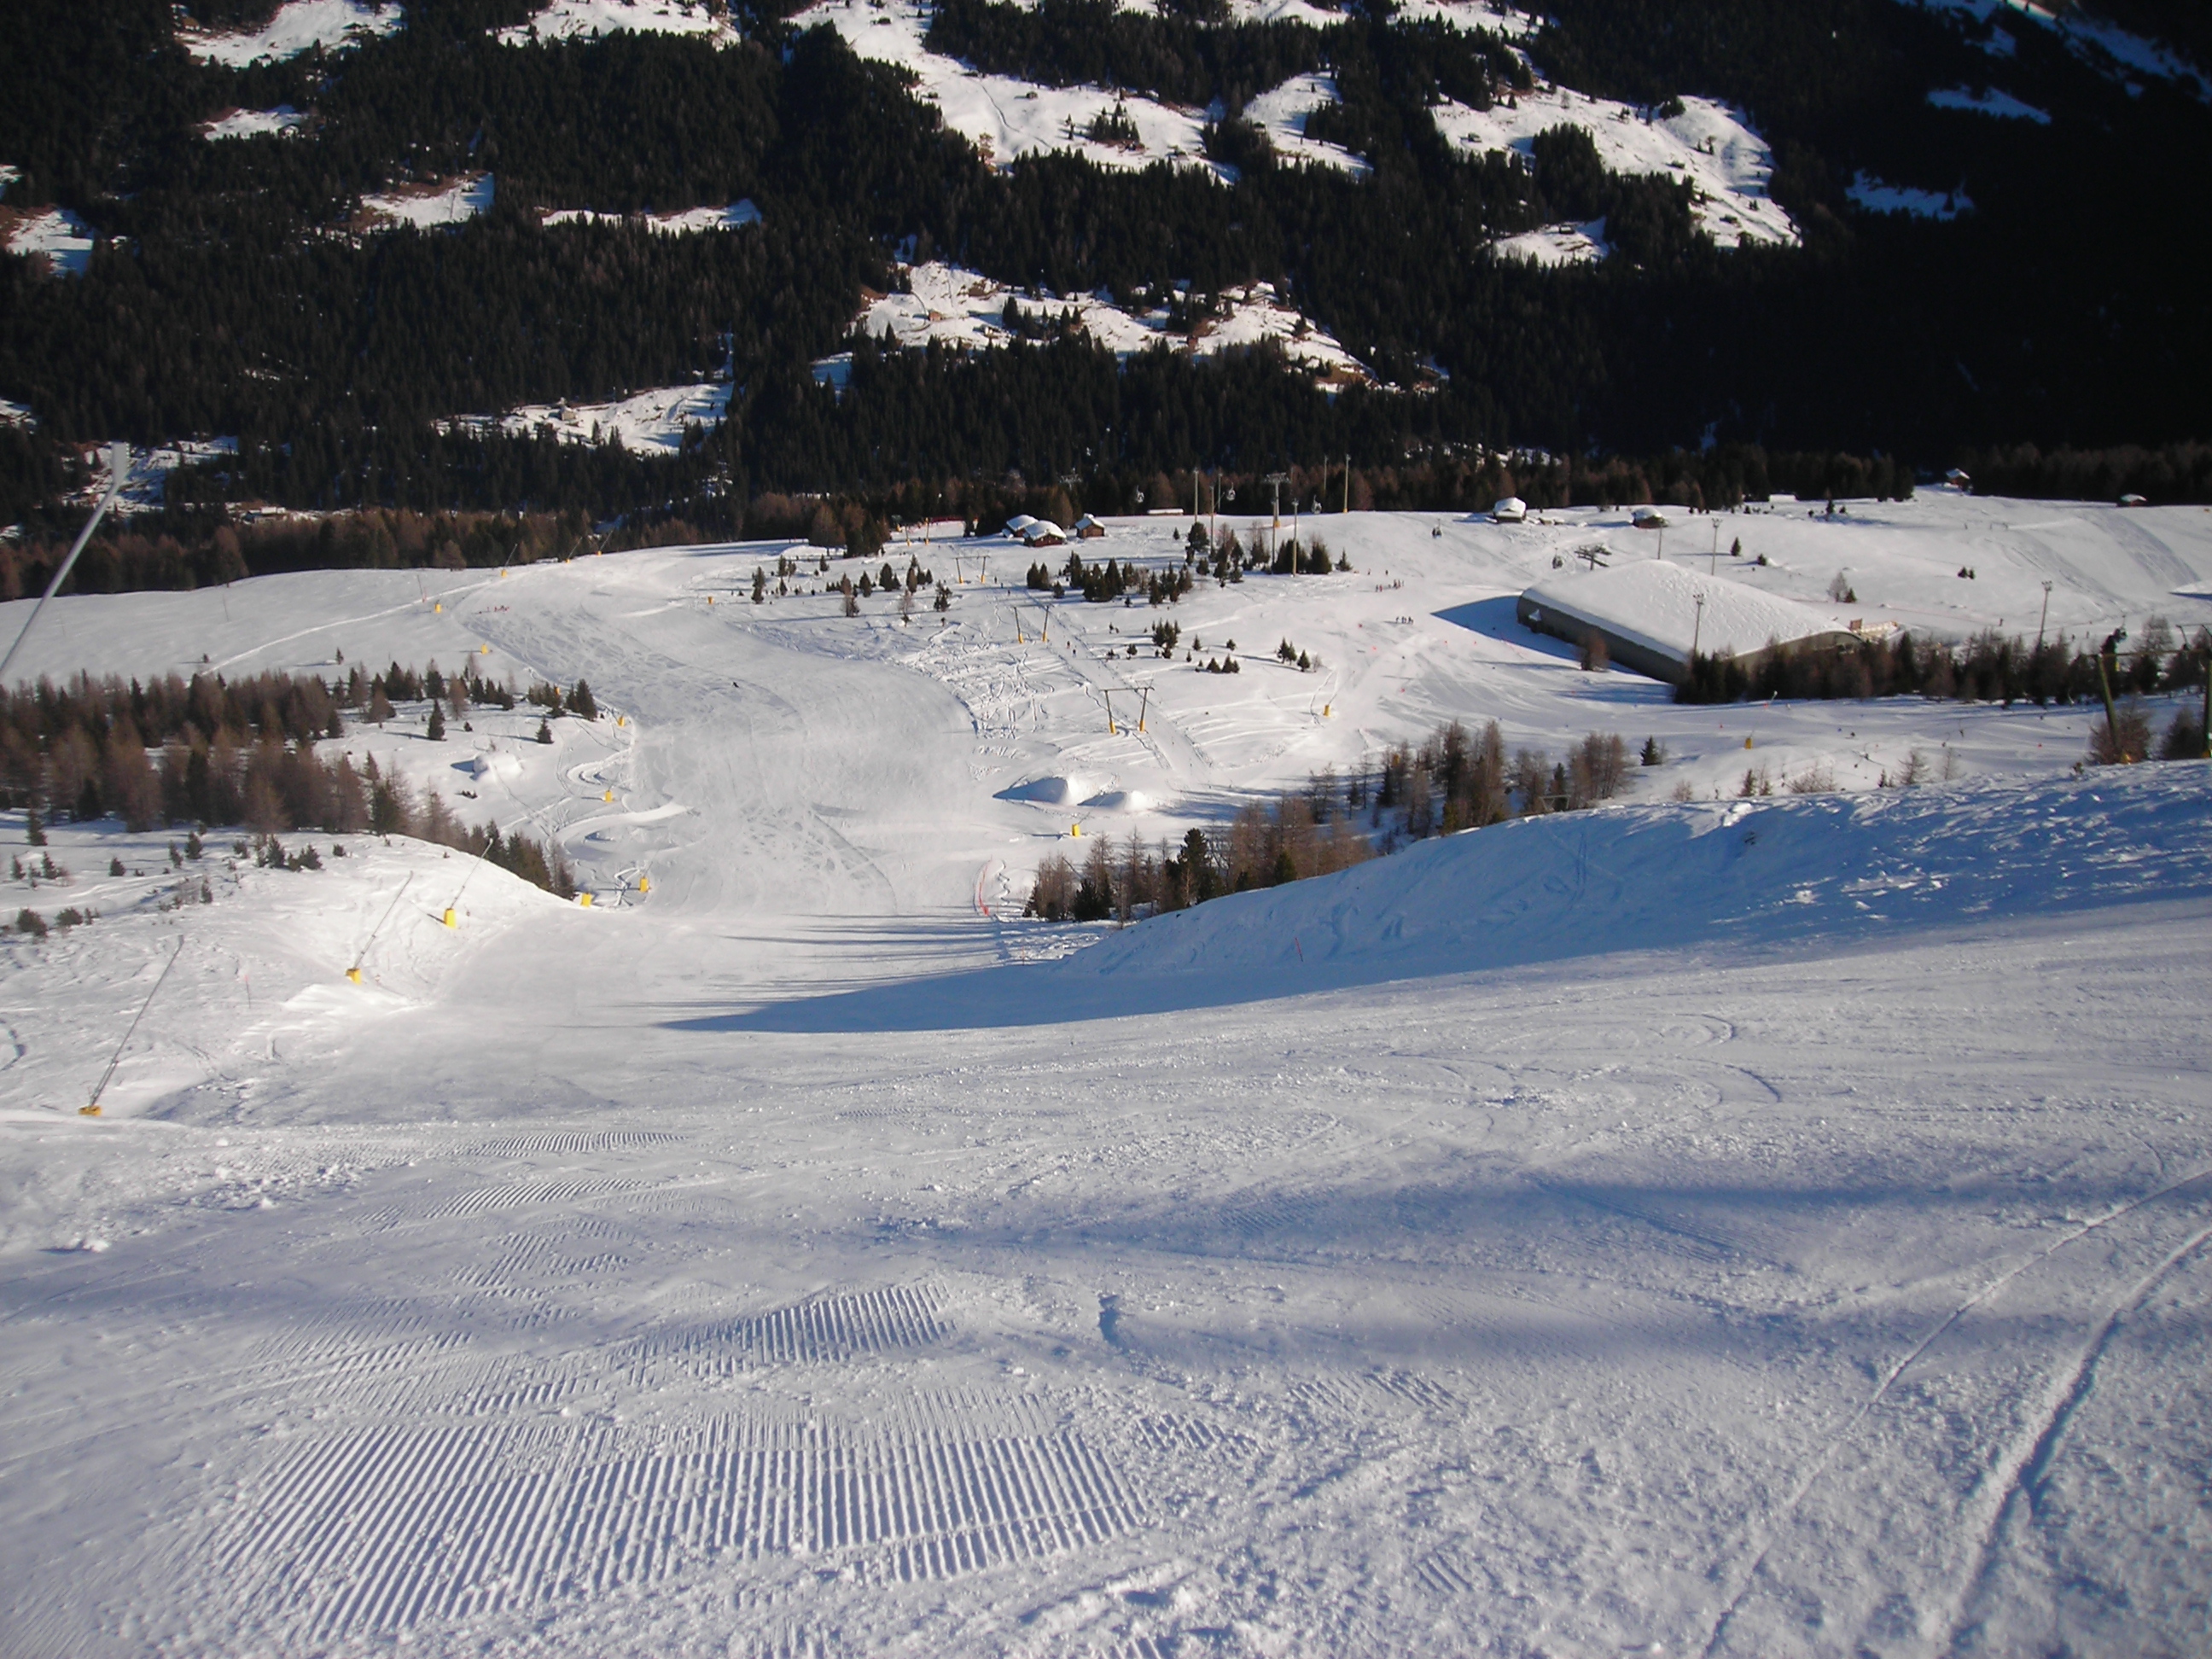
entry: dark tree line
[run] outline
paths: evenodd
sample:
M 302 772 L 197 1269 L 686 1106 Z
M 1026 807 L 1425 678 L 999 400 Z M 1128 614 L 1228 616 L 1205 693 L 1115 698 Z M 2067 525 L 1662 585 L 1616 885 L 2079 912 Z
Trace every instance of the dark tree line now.
M 1364 471 L 1439 465 L 1474 448 L 1657 457 L 1680 445 L 1880 455 L 1937 468 L 1966 455 L 2198 441 L 2212 333 L 2197 276 L 2212 258 L 2212 168 L 2139 161 L 2204 154 L 2207 112 L 2154 77 L 2130 96 L 2029 27 L 2002 64 L 1980 47 L 1982 25 L 1881 0 L 1564 0 L 1534 46 L 1539 65 L 1574 84 L 1662 110 L 1679 94 L 1735 99 L 1777 144 L 1773 193 L 1806 230 L 1804 247 L 1720 252 L 1695 232 L 1685 186 L 1604 173 L 1587 138 L 1554 132 L 1520 157 L 1455 154 L 1430 117 L 1434 100 L 1517 97 L 1526 72 L 1498 40 L 1363 5 L 1333 26 L 1209 24 L 1202 6 L 1141 18 L 1061 0 L 1036 11 L 957 0 L 938 15 L 945 41 L 1050 79 L 1093 75 L 1224 101 L 1212 142 L 1242 168 L 1233 187 L 1188 170 L 1107 171 L 1064 155 L 990 169 L 888 67 L 860 62 L 825 28 L 795 35 L 764 5 L 736 49 L 652 34 L 500 47 L 487 31 L 530 16 L 527 0 L 422 0 L 399 33 L 356 49 L 237 72 L 193 63 L 174 41 L 166 4 L 25 0 L 0 104 L 0 155 L 26 170 L 8 205 L 69 204 L 103 235 L 82 280 L 0 258 L 0 394 L 32 407 L 41 425 L 0 433 L 0 520 L 58 535 L 59 443 L 234 432 L 240 455 L 178 479 L 178 509 L 260 498 L 301 507 L 575 510 L 593 520 L 729 526 L 757 495 L 1077 474 L 1128 479 L 1199 465 L 1254 470 L 1349 452 Z M 1325 398 L 1280 363 L 1107 362 L 1077 342 L 966 362 L 865 353 L 842 398 L 814 386 L 805 365 L 841 347 L 864 287 L 889 287 L 899 244 L 1019 285 L 1203 311 L 1238 284 L 1262 279 L 1401 388 Z M 448 416 L 563 398 L 587 401 L 721 371 L 735 386 L 732 422 L 667 460 L 445 429 Z M 1272 165 L 1234 109 L 1241 93 L 1306 64 L 1331 70 L 1342 99 L 1308 125 L 1366 157 L 1370 176 Z M 487 169 L 500 181 L 495 210 L 454 232 L 355 235 L 345 223 L 362 191 Z M 540 208 L 672 209 L 756 198 L 766 223 L 733 234 L 656 238 L 635 226 L 542 226 Z M 1492 258 L 1492 238 L 1560 217 L 1604 217 L 1613 256 L 1594 268 L 1542 271 Z M 1864 215 L 1844 195 L 1860 168 L 1895 182 L 1968 191 L 1977 208 L 1954 225 Z M 2055 112 L 2051 128 L 1929 107 L 1927 88 L 1991 80 Z M 198 126 L 222 109 L 282 101 L 313 112 L 301 135 L 210 144 Z M 2087 202 L 2100 224 L 2159 224 L 2119 262 L 2076 222 Z M 2202 468 L 2172 474 L 2172 494 L 2202 489 Z
M 2209 641 L 2202 629 L 2193 641 L 2183 641 L 2165 620 L 2153 616 L 2125 652 L 2079 647 L 2062 633 L 2034 642 L 1987 629 L 1961 645 L 1900 631 L 1888 641 L 1840 649 L 1783 646 L 1747 666 L 1735 658 L 1693 654 L 1688 676 L 1675 691 L 1677 702 L 1703 703 L 1786 699 L 1862 699 L 1906 695 L 1941 700 L 2045 705 L 2100 702 L 2108 689 L 2112 696 L 2183 691 L 2203 686 Z
M 129 680 L 78 675 L 60 687 L 47 680 L 0 692 L 0 793 L 9 805 L 86 822 L 114 816 L 137 834 L 162 824 L 240 825 L 264 836 L 299 830 L 415 835 L 483 857 L 564 897 L 574 891 L 565 855 L 556 843 L 460 823 L 435 791 L 421 799 L 400 775 L 380 769 L 372 756 L 358 769 L 346 754 L 326 761 L 316 744 L 343 735 L 343 709 L 371 720 L 391 717 L 390 696 L 410 693 L 514 706 L 513 693 L 486 683 L 399 668 L 327 684 L 313 676 L 267 673 L 229 681 L 214 673 Z

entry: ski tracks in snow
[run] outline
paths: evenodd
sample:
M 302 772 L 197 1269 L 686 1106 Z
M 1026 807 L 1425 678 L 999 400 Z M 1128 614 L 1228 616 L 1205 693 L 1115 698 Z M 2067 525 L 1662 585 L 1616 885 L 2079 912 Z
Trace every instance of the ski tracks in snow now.
M 2197 1231 L 2109 1304 L 2088 1339 L 2043 1389 L 2040 1408 L 1994 1453 L 1984 1455 L 1961 1505 L 1974 1520 L 1959 1529 L 1978 1540 L 1976 1566 L 1955 1584 L 1950 1613 L 1942 1621 L 1956 1645 L 1973 1591 L 1990 1575 L 2015 1498 L 2028 1497 L 2056 1455 L 2068 1424 L 2094 1382 L 2097 1364 L 2129 1311 L 2140 1306 L 2166 1277 L 2212 1239 L 2212 1226 Z M 1702 1652 L 1709 1656 L 1732 1650 L 1735 1624 L 1764 1589 L 1790 1600 L 1791 1588 L 1771 1582 L 1771 1566 L 1781 1533 L 1794 1525 L 1806 1500 L 1826 1479 L 1837 1459 L 1889 1400 L 1899 1382 L 1978 1310 L 1987 1308 L 2007 1290 L 2077 1243 L 2095 1237 L 2212 1179 L 2212 1168 L 2203 1168 L 2098 1216 L 2018 1261 L 1953 1309 L 1881 1375 L 1875 1388 L 1827 1442 L 1761 1529 L 1761 1540 L 1711 1627 Z M 1749 1651 L 1760 1651 L 1771 1632 L 1753 1632 Z M 1916 1614 L 1911 1620 L 1924 1632 L 1927 1621 Z

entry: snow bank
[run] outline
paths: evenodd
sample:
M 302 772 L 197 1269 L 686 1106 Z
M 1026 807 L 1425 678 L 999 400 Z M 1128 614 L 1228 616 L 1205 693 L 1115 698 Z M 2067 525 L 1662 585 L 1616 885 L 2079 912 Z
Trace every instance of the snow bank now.
M 396 32 L 404 24 L 401 5 L 370 3 L 366 0 L 289 0 L 261 30 L 208 34 L 189 26 L 179 28 L 177 39 L 196 59 L 228 68 L 241 69 L 260 60 L 289 60 L 319 46 L 329 51 Z
M 1693 647 L 1708 655 L 1750 653 L 1773 641 L 1784 642 L 1841 630 L 1840 623 L 1811 607 L 1753 590 L 1734 580 L 1713 577 L 1662 560 L 1634 558 L 1630 562 L 1590 571 L 1559 574 L 1525 590 L 1520 606 L 1522 616 L 1538 626 L 1555 616 L 1595 626 L 1679 662 L 1686 663 Z
M 1233 973 L 1240 969 L 1349 969 L 1361 981 L 1433 975 L 1584 955 L 1723 940 L 1747 948 L 2140 901 L 2212 895 L 2212 769 L 2185 764 L 2136 768 L 2022 788 L 2010 784 L 1611 810 L 1528 820 L 1432 842 L 1335 876 L 1221 900 L 1141 925 L 1047 971 L 1063 981 L 1112 982 L 1149 975 Z

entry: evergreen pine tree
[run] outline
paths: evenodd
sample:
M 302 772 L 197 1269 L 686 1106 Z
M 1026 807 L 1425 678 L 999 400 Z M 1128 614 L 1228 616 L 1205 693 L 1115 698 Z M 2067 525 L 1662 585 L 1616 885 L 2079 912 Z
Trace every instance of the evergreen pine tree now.
M 547 720 L 542 719 L 536 734 L 536 741 L 544 744 L 550 744 L 555 741 Z
M 427 738 L 433 741 L 442 741 L 447 735 L 445 720 L 441 704 L 433 701 L 431 707 L 426 733 Z
M 27 811 L 26 820 L 26 839 L 28 845 L 40 848 L 47 844 L 47 837 L 37 811 L 33 809 Z
M 567 697 L 567 706 L 573 714 L 587 720 L 596 720 L 599 711 L 587 683 L 580 677 Z

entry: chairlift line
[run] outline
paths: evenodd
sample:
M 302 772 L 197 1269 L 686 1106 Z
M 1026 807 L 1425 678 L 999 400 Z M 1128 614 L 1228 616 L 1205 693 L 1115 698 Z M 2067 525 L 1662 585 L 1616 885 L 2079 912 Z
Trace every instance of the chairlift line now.
M 6 672 L 45 608 L 67 578 L 105 514 L 119 495 L 127 473 L 131 452 L 127 443 L 118 442 L 109 448 L 110 476 L 108 485 L 70 549 L 4 657 L 0 657 L 0 687 L 6 684 Z M 224 610 L 228 619 L 227 598 Z
M 78 1115 L 98 1116 L 102 1115 L 100 1098 L 118 1067 L 129 1042 L 179 957 L 186 941 L 180 935 L 176 948 L 131 1024 L 85 1105 L 79 1109 Z

